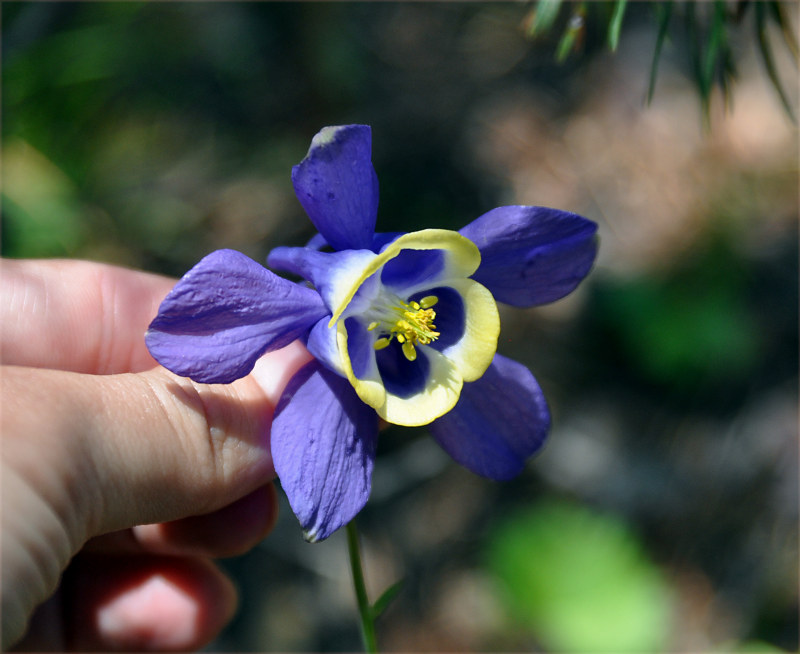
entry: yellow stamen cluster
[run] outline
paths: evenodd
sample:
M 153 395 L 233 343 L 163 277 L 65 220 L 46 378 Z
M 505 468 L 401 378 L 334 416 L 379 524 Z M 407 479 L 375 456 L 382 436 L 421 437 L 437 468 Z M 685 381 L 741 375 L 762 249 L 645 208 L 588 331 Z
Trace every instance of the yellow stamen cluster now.
M 373 331 L 382 325 L 389 335 L 377 339 L 374 345 L 376 351 L 385 348 L 396 338 L 401 345 L 403 353 L 407 360 L 412 361 L 416 359 L 415 345 L 428 345 L 440 335 L 433 321 L 436 315 L 432 308 L 438 301 L 437 296 L 426 296 L 418 302 L 414 301 L 408 303 L 400 301 L 398 306 L 392 307 L 393 315 L 393 321 L 374 321 L 369 324 L 368 330 Z

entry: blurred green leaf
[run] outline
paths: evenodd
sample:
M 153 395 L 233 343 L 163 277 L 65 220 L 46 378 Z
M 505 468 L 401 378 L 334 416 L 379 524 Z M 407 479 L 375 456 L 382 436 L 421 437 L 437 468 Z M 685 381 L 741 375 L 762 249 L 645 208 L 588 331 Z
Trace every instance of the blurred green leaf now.
M 624 14 L 627 7 L 627 0 L 616 0 L 613 7 L 613 12 L 609 23 L 608 32 L 608 45 L 612 52 L 616 51 L 618 46 Z
M 380 617 L 400 592 L 404 584 L 404 580 L 401 579 L 387 588 L 373 604 L 372 611 L 373 619 L 376 619 Z
M 532 38 L 540 35 L 548 31 L 552 26 L 558 14 L 563 0 L 539 0 L 532 15 L 528 29 L 528 36 Z
M 658 24 L 658 29 L 655 47 L 651 65 L 648 91 L 647 96 L 647 104 L 651 103 L 654 93 L 658 69 L 658 65 L 660 58 L 662 49 L 667 35 L 673 8 L 673 2 L 671 1 L 664 3 L 656 3 L 656 8 Z
M 611 516 L 596 514 L 583 507 L 559 502 L 546 502 L 509 519 L 494 530 L 488 548 L 488 567 L 502 585 L 508 610 L 518 622 L 532 630 L 535 636 L 547 649 L 580 652 L 612 651 L 623 652 L 661 650 L 666 644 L 670 614 L 669 590 L 656 566 L 648 560 L 641 544 L 623 522 Z
M 2 186 L 4 226 L 3 255 L 10 256 L 41 257 L 66 255 L 75 251 L 85 238 L 85 222 L 74 184 L 60 169 L 41 153 L 22 140 L 14 140 L 4 145 Z
M 618 323 L 622 326 L 626 343 L 635 359 L 651 377 L 659 381 L 689 386 L 701 379 L 716 379 L 730 375 L 738 377 L 751 367 L 755 360 L 756 342 L 755 326 L 737 300 L 725 287 L 717 285 L 705 286 L 701 282 L 693 287 L 681 287 L 643 279 L 616 289 L 615 305 Z
M 731 233 L 707 234 L 707 241 L 698 243 L 695 250 L 669 270 L 616 281 L 609 281 L 598 289 L 598 314 L 616 339 L 633 367 L 652 381 L 686 391 L 695 391 L 710 383 L 739 383 L 757 366 L 763 348 L 758 319 L 747 299 L 751 273 L 729 241 L 736 237 Z
M 768 75 L 790 119 L 796 121 L 788 96 L 778 76 L 766 29 L 766 16 L 770 17 L 778 27 L 795 63 L 800 59 L 800 51 L 794 29 L 780 0 L 739 1 L 732 9 L 726 0 L 704 2 L 692 1 L 679 4 L 684 14 L 683 31 L 686 39 L 691 73 L 699 94 L 704 121 L 709 125 L 711 96 L 716 85 L 720 88 L 725 105 L 730 104 L 732 84 L 736 76 L 736 54 L 731 45 L 731 30 L 743 21 L 750 6 L 755 6 L 757 40 Z M 653 98 L 659 63 L 665 42 L 675 24 L 672 20 L 674 0 L 653 3 L 656 10 L 657 34 L 650 70 L 646 99 L 649 105 Z M 573 12 L 556 46 L 555 58 L 559 62 L 565 61 L 569 55 L 579 50 L 587 30 L 585 4 L 581 2 Z M 628 6 L 627 0 L 613 0 L 594 3 L 607 11 L 592 13 L 606 17 L 605 38 L 609 48 L 613 53 L 618 49 L 624 17 Z M 539 36 L 553 28 L 561 5 L 560 0 L 541 0 L 529 15 L 526 30 L 529 36 Z
M 755 2 L 756 31 L 759 48 L 765 68 L 770 79 L 777 92 L 785 110 L 793 122 L 797 121 L 790 101 L 784 89 L 776 68 L 770 44 L 767 36 L 766 15 L 768 7 L 765 3 L 759 2 Z
M 708 43 L 706 47 L 703 59 L 701 71 L 704 88 L 709 90 L 713 87 L 716 72 L 718 68 L 719 59 L 725 43 L 725 11 L 724 6 L 719 0 L 715 0 L 713 7 L 713 15 L 712 22 L 709 33 Z
M 701 49 L 701 38 L 698 31 L 698 23 L 696 15 L 696 2 L 688 2 L 686 6 L 685 17 L 685 23 L 688 39 L 688 52 L 690 59 L 691 67 L 700 97 L 703 116 L 708 120 L 709 114 L 710 88 L 703 72 Z
M 568 22 L 564 33 L 559 42 L 556 53 L 556 58 L 558 62 L 563 62 L 570 54 L 578 49 L 582 41 L 585 30 L 585 20 L 586 12 L 585 3 L 580 3 L 573 12 Z
M 786 18 L 784 9 L 781 3 L 777 0 L 773 0 L 769 5 L 771 14 L 774 20 L 781 30 L 785 42 L 791 54 L 796 65 L 800 55 L 800 50 L 798 47 L 798 42 L 793 27 L 788 19 Z

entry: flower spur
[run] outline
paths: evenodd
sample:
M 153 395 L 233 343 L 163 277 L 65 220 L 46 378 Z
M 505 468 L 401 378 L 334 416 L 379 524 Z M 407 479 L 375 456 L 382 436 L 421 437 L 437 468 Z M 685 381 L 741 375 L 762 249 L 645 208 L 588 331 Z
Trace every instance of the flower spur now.
M 268 267 L 301 276 L 306 282 L 290 282 L 232 249 L 213 252 L 192 268 L 166 297 L 145 338 L 151 353 L 164 367 L 202 383 L 228 383 L 249 373 L 260 356 L 301 337 L 315 358 L 290 380 L 276 409 L 271 432 L 271 446 L 277 474 L 308 541 L 323 540 L 354 517 L 368 500 L 378 432 L 378 417 L 396 425 L 427 425 L 435 440 L 459 463 L 478 474 L 493 479 L 508 479 L 520 473 L 526 459 L 542 447 L 551 423 L 547 404 L 535 377 L 522 365 L 496 353 L 500 325 L 496 300 L 522 308 L 552 302 L 571 292 L 590 271 L 596 254 L 596 224 L 576 214 L 542 207 L 506 206 L 490 211 L 458 231 L 430 229 L 404 234 L 375 233 L 379 187 L 371 159 L 371 130 L 365 125 L 326 127 L 313 138 L 307 157 L 291 171 L 296 195 L 319 233 L 304 247 L 278 247 L 269 254 Z

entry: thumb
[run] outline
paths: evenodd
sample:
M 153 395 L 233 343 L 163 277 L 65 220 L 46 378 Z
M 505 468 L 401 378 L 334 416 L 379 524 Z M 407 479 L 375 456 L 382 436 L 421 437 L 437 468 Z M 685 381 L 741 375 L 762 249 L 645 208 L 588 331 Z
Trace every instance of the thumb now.
M 0 377 L 3 398 L 0 428 L 2 434 L 3 560 L 3 638 L 20 633 L 31 610 L 54 591 L 65 565 L 90 537 L 139 524 L 168 521 L 217 510 L 256 490 L 274 475 L 268 437 L 274 405 L 287 380 L 310 356 L 297 344 L 262 358 L 253 374 L 230 385 L 199 385 L 159 368 L 143 373 L 100 376 L 24 367 L 2 367 Z

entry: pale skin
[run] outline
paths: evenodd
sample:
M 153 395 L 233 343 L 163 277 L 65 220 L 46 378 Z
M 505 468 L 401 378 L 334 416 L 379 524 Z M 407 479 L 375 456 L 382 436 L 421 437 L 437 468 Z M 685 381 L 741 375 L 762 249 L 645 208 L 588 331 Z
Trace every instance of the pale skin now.
M 252 374 L 230 385 L 198 385 L 156 365 L 144 346 L 143 334 L 175 280 L 111 266 L 77 261 L 0 261 L 0 434 L 2 438 L 2 648 L 73 650 L 188 650 L 200 648 L 214 638 L 235 612 L 236 596 L 233 586 L 211 559 L 243 553 L 260 541 L 274 525 L 277 508 L 268 435 L 274 407 L 286 382 L 310 356 L 298 343 L 261 358 Z

